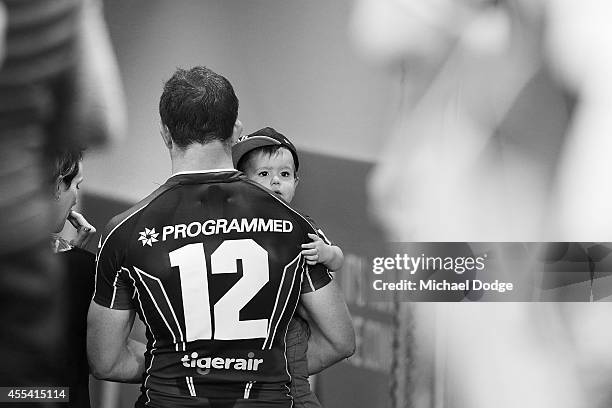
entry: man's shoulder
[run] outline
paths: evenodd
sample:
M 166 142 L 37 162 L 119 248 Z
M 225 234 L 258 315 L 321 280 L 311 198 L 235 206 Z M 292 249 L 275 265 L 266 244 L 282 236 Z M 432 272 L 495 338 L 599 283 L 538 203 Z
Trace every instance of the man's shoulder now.
M 170 191 L 173 186 L 168 184 L 164 184 L 146 197 L 135 204 L 123 212 L 116 215 L 107 223 L 101 238 L 104 240 L 124 225 L 128 225 L 128 221 L 133 220 L 135 216 L 141 212 L 166 192 Z
M 284 212 L 302 224 L 305 231 L 312 232 L 311 229 L 316 231 L 316 224 L 313 219 L 296 208 L 257 183 L 249 179 L 245 176 L 240 180 L 245 182 L 245 189 L 250 189 L 253 193 L 258 195 L 261 199 L 266 201 L 277 207 L 279 212 Z
M 314 219 L 307 215 L 303 215 L 308 221 L 310 224 L 314 229 L 319 237 L 324 240 L 324 242 L 328 245 L 333 245 L 332 241 L 329 239 L 321 227 L 319 223 L 317 223 Z
M 317 234 L 318 235 L 324 235 L 319 225 L 311 216 L 297 210 L 295 210 L 305 221 L 308 225 L 308 227 L 312 229 L 314 231 L 308 231 L 309 232 L 313 232 Z

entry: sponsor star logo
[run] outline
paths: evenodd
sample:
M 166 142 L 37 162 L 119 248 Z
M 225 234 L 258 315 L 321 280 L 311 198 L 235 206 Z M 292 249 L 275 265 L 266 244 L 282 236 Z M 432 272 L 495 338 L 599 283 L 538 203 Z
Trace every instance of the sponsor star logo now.
M 158 242 L 157 236 L 158 238 L 159 233 L 156 233 L 155 228 L 149 229 L 145 227 L 145 231 L 143 232 L 139 232 L 140 236 L 137 240 L 142 242 L 143 247 L 146 245 L 152 247 L 152 243 Z

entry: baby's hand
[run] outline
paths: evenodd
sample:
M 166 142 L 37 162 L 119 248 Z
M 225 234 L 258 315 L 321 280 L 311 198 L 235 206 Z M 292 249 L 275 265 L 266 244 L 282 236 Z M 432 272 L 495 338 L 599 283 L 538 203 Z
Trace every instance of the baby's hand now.
M 70 212 L 67 218 L 70 223 L 76 228 L 77 232 L 76 238 L 71 241 L 71 245 L 82 248 L 84 248 L 90 239 L 95 235 L 96 229 L 85 219 L 83 215 L 75 211 L 70 211 Z
M 313 241 L 308 243 L 302 244 L 303 251 L 301 252 L 309 265 L 314 265 L 318 263 L 325 263 L 329 256 L 329 247 L 318 235 L 309 233 L 308 235 Z

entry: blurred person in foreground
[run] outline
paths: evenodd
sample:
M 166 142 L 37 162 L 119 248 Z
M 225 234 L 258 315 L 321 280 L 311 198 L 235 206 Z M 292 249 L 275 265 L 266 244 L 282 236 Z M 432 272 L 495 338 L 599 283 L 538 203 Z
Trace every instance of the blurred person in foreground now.
M 370 58 L 399 68 L 403 73 L 402 83 L 403 103 L 370 184 L 373 208 L 394 240 L 438 241 L 612 241 L 612 187 L 605 177 L 612 172 L 612 162 L 606 158 L 612 150 L 612 142 L 604 136 L 612 131 L 612 121 L 606 113 L 610 106 L 612 51 L 608 46 L 612 33 L 607 23 L 612 13 L 610 3 L 600 0 L 589 0 L 579 3 L 563 0 L 477 0 L 420 2 L 412 0 L 356 1 L 352 24 L 354 38 L 360 50 Z M 402 174 L 402 182 L 398 186 L 392 174 Z M 407 151 L 412 160 L 403 163 Z
M 53 206 L 47 179 L 53 168 L 51 152 L 64 146 L 88 146 L 101 145 L 120 136 L 124 119 L 123 102 L 117 67 L 102 16 L 101 3 L 93 0 L 7 0 L 0 3 L 0 47 L 2 51 L 0 69 L 0 227 L 0 308 L 0 358 L 3 362 L 0 372 L 0 386 L 27 386 L 57 384 L 63 373 L 59 372 L 63 357 L 60 350 L 68 334 L 63 308 L 62 289 L 66 275 L 58 257 L 53 257 L 49 244 L 49 233 L 53 227 Z
M 142 382 L 141 395 L 134 406 L 183 407 L 294 407 L 289 388 L 291 378 L 287 370 L 286 334 L 289 323 L 299 301 L 320 330 L 321 339 L 336 348 L 340 359 L 351 354 L 355 346 L 354 333 L 346 305 L 336 284 L 323 265 L 308 266 L 300 248 L 316 231 L 306 219 L 274 194 L 248 179 L 233 167 L 231 145 L 241 133 L 242 125 L 237 119 L 238 101 L 229 80 L 205 67 L 195 67 L 188 70 L 178 69 L 165 84 L 159 105 L 162 124 L 162 137 L 171 159 L 173 175 L 158 189 L 126 212 L 115 217 L 106 227 L 98 254 L 95 291 L 88 315 L 88 354 L 93 373 L 99 378 L 127 382 Z M 128 339 L 137 312 L 147 327 L 147 346 Z
M 612 186 L 607 179 L 612 170 L 611 116 L 607 112 L 611 105 L 612 32 L 609 22 L 612 17 L 612 6 L 606 1 L 465 0 L 461 1 L 357 0 L 351 28 L 359 48 L 375 60 L 401 67 L 403 104 L 370 182 L 371 207 L 393 241 L 609 241 L 612 234 Z M 612 360 L 601 345 L 612 339 L 604 319 L 596 326 L 590 316 L 582 315 L 589 323 L 579 323 L 584 308 L 532 303 L 490 304 L 448 305 L 419 304 L 414 306 L 416 362 L 402 398 L 417 407 L 432 406 L 482 408 L 491 406 L 571 408 L 604 406 Z M 529 281 L 534 270 L 515 271 Z M 591 307 L 600 318 L 607 305 Z M 420 380 L 419 369 L 429 373 L 430 382 Z
M 298 174 L 299 162 L 297 150 L 291 141 L 271 127 L 267 127 L 240 138 L 232 147 L 233 161 L 237 169 L 245 173 L 248 178 L 266 188 L 288 203 L 292 202 L 299 180 Z M 308 376 L 319 372 L 324 368 L 344 357 L 337 355 L 338 351 L 327 344 L 309 344 L 311 332 L 318 328 L 309 321 L 309 317 L 303 308 L 299 308 L 290 322 L 287 333 L 287 354 L 289 371 L 292 377 L 291 392 L 297 406 L 305 408 L 315 408 L 321 406 L 316 395 L 312 392 Z M 302 245 L 302 253 L 309 265 L 322 264 L 333 273 L 342 267 L 344 257 L 341 249 L 329 241 L 323 231 L 308 217 L 309 222 L 315 227 L 317 234 L 307 234 L 312 241 Z

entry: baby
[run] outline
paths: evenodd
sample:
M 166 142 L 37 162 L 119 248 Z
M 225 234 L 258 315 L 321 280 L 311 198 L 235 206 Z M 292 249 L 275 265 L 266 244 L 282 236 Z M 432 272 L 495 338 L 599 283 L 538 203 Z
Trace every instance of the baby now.
M 237 169 L 245 173 L 248 178 L 266 188 L 288 203 L 292 202 L 299 180 L 297 173 L 299 166 L 299 161 L 296 148 L 286 137 L 270 127 L 266 127 L 251 134 L 242 137 L 232 148 L 233 161 Z M 287 354 L 289 369 L 292 377 L 291 394 L 300 407 L 311 408 L 322 407 L 315 395 L 311 392 L 308 380 L 308 364 L 307 360 L 308 340 L 310 333 L 310 329 L 307 323 L 296 314 L 290 323 L 287 335 Z M 312 220 L 308 218 L 319 234 L 308 234 L 313 241 L 302 245 L 302 253 L 308 264 L 313 265 L 317 263 L 324 264 L 331 272 L 340 269 L 343 263 L 343 254 L 341 249 L 330 242 Z

